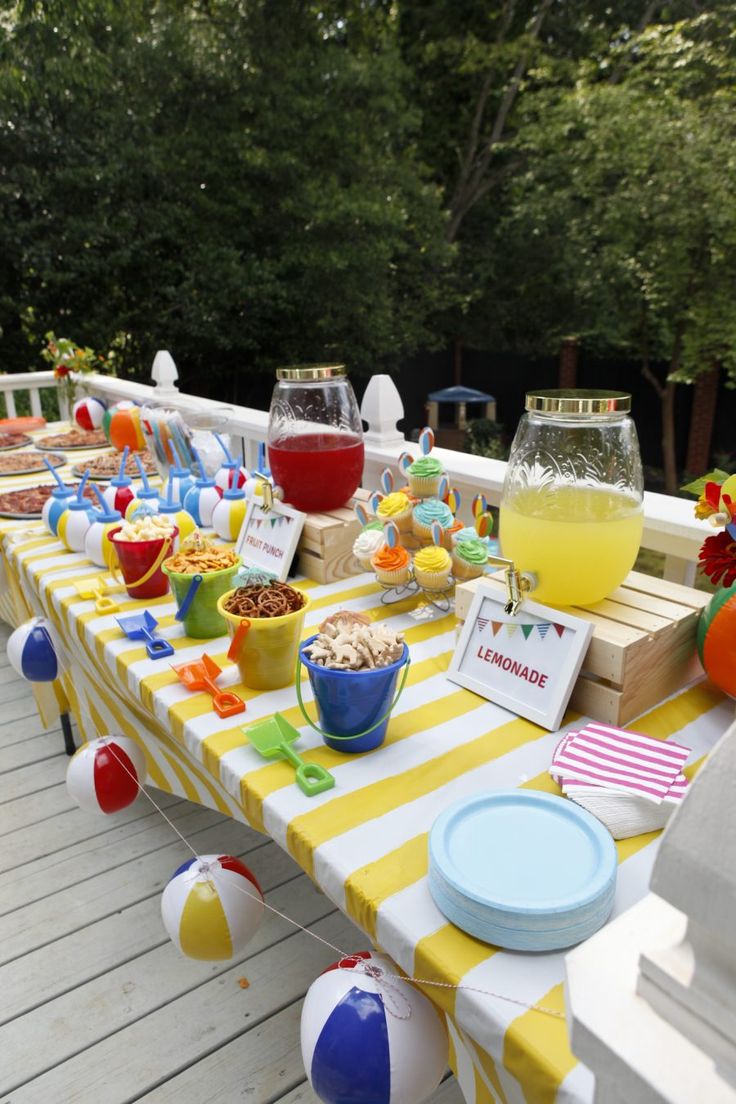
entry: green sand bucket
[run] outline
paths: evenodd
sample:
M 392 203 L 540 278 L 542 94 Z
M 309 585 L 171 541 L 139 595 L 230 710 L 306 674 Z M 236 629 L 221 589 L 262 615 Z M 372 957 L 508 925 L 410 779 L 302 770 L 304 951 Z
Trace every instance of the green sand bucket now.
M 162 569 L 168 577 L 179 609 L 176 617 L 183 622 L 187 636 L 196 639 L 208 639 L 226 635 L 227 627 L 225 620 L 218 611 L 217 604 L 220 597 L 232 589 L 232 580 L 241 563 L 240 556 L 232 566 L 215 571 L 193 574 L 170 571 L 164 564 Z

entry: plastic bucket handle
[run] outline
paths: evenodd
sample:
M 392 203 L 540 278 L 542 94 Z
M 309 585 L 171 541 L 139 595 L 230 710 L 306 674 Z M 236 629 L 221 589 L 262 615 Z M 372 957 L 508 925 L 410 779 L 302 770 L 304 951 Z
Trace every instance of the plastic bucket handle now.
M 302 666 L 301 651 L 297 654 L 296 675 L 296 694 L 299 707 L 304 718 L 310 726 L 324 738 L 342 741 L 356 740 L 367 735 L 372 732 L 385 722 L 390 716 L 398 702 L 404 689 L 408 675 L 411 661 L 407 650 L 406 660 L 403 666 L 403 672 L 399 688 L 390 706 L 380 719 L 368 728 L 356 734 L 346 736 L 334 735 L 323 731 L 308 715 L 303 700 L 301 690 L 301 670 Z
M 142 576 L 134 582 L 128 582 L 122 579 L 123 586 L 127 589 L 134 589 L 142 585 L 150 579 L 161 566 L 164 560 L 168 556 L 172 537 L 158 538 L 162 540 L 162 546 L 153 563 Z M 113 564 L 111 568 L 111 573 L 116 582 L 120 583 L 121 579 L 118 570 L 119 565 Z M 121 527 L 111 532 L 108 537 L 112 537 Z
M 250 628 L 251 623 L 249 619 L 243 618 L 234 633 L 227 655 L 231 661 L 236 662 L 240 646 L 245 636 Z
M 203 580 L 202 574 L 194 574 L 186 595 L 183 601 L 179 607 L 175 615 L 176 620 L 181 621 L 185 619 L 188 612 Z

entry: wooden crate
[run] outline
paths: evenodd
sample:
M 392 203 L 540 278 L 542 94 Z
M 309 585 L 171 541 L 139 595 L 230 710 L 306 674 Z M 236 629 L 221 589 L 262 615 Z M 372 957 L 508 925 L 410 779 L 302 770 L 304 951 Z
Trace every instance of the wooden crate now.
M 297 549 L 295 561 L 295 570 L 320 583 L 330 583 L 359 573 L 363 570 L 353 555 L 351 546 L 362 529 L 352 509 L 356 502 L 367 503 L 370 492 L 359 488 L 349 505 L 324 513 L 308 513 Z
M 570 700 L 570 707 L 604 723 L 622 725 L 654 706 L 702 672 L 695 649 L 696 627 L 700 613 L 711 597 L 707 593 L 633 571 L 606 600 L 587 607 L 566 607 L 566 612 L 593 622 L 594 629 L 581 672 Z M 456 586 L 456 615 L 462 622 L 467 615 L 477 583 L 476 579 Z M 492 585 L 505 591 L 501 573 L 488 577 Z

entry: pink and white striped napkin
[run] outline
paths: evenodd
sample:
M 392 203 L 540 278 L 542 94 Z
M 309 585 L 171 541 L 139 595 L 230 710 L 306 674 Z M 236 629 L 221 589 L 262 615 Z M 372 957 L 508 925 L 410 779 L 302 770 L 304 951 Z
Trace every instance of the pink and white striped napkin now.
M 687 791 L 688 780 L 681 771 L 691 751 L 687 747 L 590 721 L 583 729 L 565 735 L 555 749 L 549 774 L 561 785 L 564 794 L 596 815 L 611 831 L 615 838 L 622 838 L 663 827 Z

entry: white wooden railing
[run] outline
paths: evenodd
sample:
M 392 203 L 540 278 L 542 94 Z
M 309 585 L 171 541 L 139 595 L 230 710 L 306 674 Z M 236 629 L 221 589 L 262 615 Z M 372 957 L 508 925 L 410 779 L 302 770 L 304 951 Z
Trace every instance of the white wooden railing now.
M 214 400 L 181 393 L 176 386 L 176 369 L 168 354 L 158 353 L 152 371 L 153 385 L 98 375 L 79 377 L 77 394 L 95 394 L 114 402 L 123 399 L 171 403 L 183 411 L 201 412 L 228 409 L 227 431 L 232 436 L 234 448 L 240 448 L 246 468 L 254 468 L 257 463 L 259 444 L 266 441 L 268 418 L 266 411 L 220 403 Z M 710 531 L 707 524 L 694 519 L 692 502 L 646 491 L 644 499 L 644 528 L 641 547 L 665 554 L 665 578 L 690 585 L 694 579 L 698 552 L 704 538 Z M 366 424 L 364 486 L 378 489 L 380 473 L 388 466 L 397 474 L 397 462 L 400 451 L 416 449 L 396 427 L 404 415 L 403 404 L 391 376 L 378 375 L 371 378 L 360 410 Z M 500 504 L 506 465 L 504 461 L 492 460 L 446 449 L 436 449 L 435 453 L 442 462 L 453 486 L 459 490 L 463 501 L 461 516 L 469 521 L 468 508 L 474 495 L 481 491 L 493 507 Z M 5 397 L 7 416 L 16 416 L 16 393 L 28 392 L 31 414 L 42 414 L 40 391 L 57 388 L 52 371 L 0 376 L 0 391 Z M 59 401 L 60 418 L 68 417 L 66 405 Z

